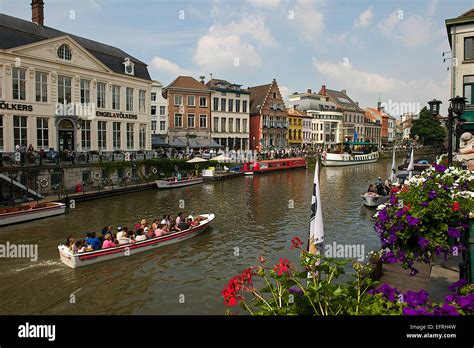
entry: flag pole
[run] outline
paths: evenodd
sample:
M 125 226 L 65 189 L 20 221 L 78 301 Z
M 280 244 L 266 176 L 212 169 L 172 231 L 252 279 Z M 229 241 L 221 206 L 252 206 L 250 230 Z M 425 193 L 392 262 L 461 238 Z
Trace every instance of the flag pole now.
M 312 192 L 311 211 L 309 231 L 308 246 L 307 251 L 315 255 L 319 255 L 319 249 L 317 245 L 324 242 L 324 230 L 322 216 L 322 211 L 320 195 L 319 182 L 319 155 L 316 159 L 315 169 Z

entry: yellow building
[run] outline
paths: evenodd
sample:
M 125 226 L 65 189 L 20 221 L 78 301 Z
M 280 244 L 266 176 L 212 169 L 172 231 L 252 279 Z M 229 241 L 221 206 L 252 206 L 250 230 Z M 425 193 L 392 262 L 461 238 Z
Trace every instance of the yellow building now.
M 303 120 L 304 112 L 293 108 L 287 109 L 289 123 L 288 124 L 288 143 L 290 147 L 303 147 Z

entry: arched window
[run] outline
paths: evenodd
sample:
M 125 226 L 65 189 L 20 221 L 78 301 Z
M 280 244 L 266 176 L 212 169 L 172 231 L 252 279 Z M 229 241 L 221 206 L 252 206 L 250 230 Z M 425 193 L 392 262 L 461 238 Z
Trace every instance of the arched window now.
M 72 58 L 72 53 L 68 45 L 64 44 L 58 48 L 57 53 L 58 57 L 61 59 L 67 60 L 71 60 Z

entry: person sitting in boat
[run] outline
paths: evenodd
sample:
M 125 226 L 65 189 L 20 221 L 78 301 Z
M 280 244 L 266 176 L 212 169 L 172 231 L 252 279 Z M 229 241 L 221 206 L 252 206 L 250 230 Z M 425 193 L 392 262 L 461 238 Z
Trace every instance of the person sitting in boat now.
M 143 234 L 143 230 L 142 229 L 138 229 L 136 232 L 135 241 L 138 242 L 143 241 L 147 239 L 146 235 Z
M 76 242 L 76 239 L 75 238 L 71 238 L 70 241 L 69 249 L 71 253 L 76 254 L 78 250 Z
M 160 237 L 164 235 L 165 233 L 165 231 L 163 229 L 163 225 L 161 224 L 160 223 L 154 231 L 154 236 L 156 237 Z
M 190 225 L 192 221 L 192 219 L 188 219 L 187 222 L 181 222 L 178 224 L 178 228 L 181 230 L 186 230 L 190 228 Z
M 149 240 L 150 239 L 154 237 L 154 231 L 151 229 L 147 227 L 146 226 L 143 230 L 143 232 Z
M 117 238 L 118 242 L 119 245 L 123 245 L 132 243 L 132 239 L 128 236 L 127 232 L 123 232 L 120 237 L 121 238 Z
M 176 226 L 180 226 L 179 225 L 182 221 L 182 214 L 184 213 L 180 212 L 179 212 L 176 218 L 175 223 Z
M 180 231 L 182 230 L 178 228 L 175 222 L 171 222 L 171 224 L 169 228 L 170 233 L 171 232 L 175 232 Z
M 377 191 L 374 185 L 372 184 L 370 184 L 368 189 L 367 192 L 371 192 L 376 193 Z
M 123 237 L 125 233 L 125 231 L 123 231 L 122 226 L 118 226 L 117 229 L 118 233 L 117 231 L 116 238 L 118 239 Z
M 111 248 L 111 247 L 115 247 L 116 245 L 112 240 L 112 235 L 109 233 L 104 236 L 104 240 L 102 245 L 102 249 Z
M 99 250 L 101 247 L 101 243 L 99 239 L 98 237 L 97 239 L 95 232 L 90 232 L 86 234 L 88 235 L 87 236 L 85 240 L 87 244 L 91 246 L 93 249 L 94 250 Z
M 85 240 L 80 240 L 78 246 L 78 253 L 89 252 L 87 251 L 92 251 L 95 250 L 91 247 L 93 246 L 87 245 L 87 244 Z
M 192 212 L 188 215 L 187 220 L 191 219 L 189 220 L 193 221 L 194 220 L 194 216 L 193 218 L 194 212 Z

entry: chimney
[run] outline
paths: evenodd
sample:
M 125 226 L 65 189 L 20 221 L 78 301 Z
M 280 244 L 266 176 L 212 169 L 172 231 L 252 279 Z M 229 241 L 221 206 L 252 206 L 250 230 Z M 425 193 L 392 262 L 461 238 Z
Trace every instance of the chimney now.
M 43 0 L 32 0 L 31 6 L 32 10 L 32 22 L 40 26 L 44 26 L 44 4 Z
M 307 89 L 307 93 L 310 94 L 312 93 L 312 90 L 311 89 Z
M 200 82 L 203 84 L 204 84 L 205 76 L 202 75 L 198 78 L 200 78 Z
M 345 95 L 347 95 L 347 91 L 345 90 L 341 90 L 341 92 Z
M 326 96 L 326 86 L 324 85 L 322 85 L 321 92 L 320 94 L 324 96 Z

